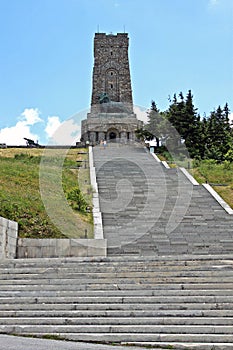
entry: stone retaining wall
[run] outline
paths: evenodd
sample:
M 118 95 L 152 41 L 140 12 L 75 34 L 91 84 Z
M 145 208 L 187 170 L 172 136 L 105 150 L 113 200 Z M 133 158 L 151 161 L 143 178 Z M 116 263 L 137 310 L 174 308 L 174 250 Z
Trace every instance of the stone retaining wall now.
M 90 175 L 90 179 L 91 185 L 93 189 L 93 211 L 94 231 L 94 235 L 95 239 L 102 239 L 104 238 L 103 233 L 102 214 L 100 210 L 99 198 L 98 187 L 96 179 L 96 171 L 94 166 L 93 155 L 93 150 L 91 145 L 89 148 L 89 161 Z
M 18 232 L 18 226 L 17 222 L 12 221 L 2 217 L 0 217 L 0 259 L 12 259 L 16 257 L 16 251 Z
M 83 257 L 102 256 L 106 256 L 106 240 L 82 239 L 39 239 L 19 238 L 18 241 L 17 254 L 17 258 L 47 258 L 70 257 Z

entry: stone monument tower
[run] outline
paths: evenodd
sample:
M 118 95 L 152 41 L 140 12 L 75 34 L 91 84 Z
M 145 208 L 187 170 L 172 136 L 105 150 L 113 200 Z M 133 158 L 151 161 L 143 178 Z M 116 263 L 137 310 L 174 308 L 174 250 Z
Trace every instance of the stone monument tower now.
M 137 120 L 136 116 L 133 111 L 133 106 L 131 82 L 129 65 L 128 52 L 129 39 L 127 33 L 117 33 L 117 35 L 101 33 L 96 33 L 94 40 L 94 62 L 92 88 L 91 106 L 91 110 L 86 119 L 82 121 L 82 132 L 81 140 L 85 142 L 97 143 L 101 140 L 135 140 L 135 129 L 142 127 L 142 122 Z

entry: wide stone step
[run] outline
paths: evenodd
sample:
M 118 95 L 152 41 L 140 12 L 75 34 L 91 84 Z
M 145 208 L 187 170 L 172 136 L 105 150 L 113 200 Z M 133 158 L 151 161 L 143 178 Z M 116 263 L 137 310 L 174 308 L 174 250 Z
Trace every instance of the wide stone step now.
M 105 284 L 103 283 L 99 284 L 95 281 L 91 284 L 86 285 L 84 284 L 80 285 L 77 281 L 69 281 L 75 287 L 77 291 L 100 291 L 104 290 L 108 291 L 121 290 L 125 290 L 129 291 L 134 290 L 161 290 L 165 289 L 174 290 L 203 290 L 207 289 L 211 290 L 220 289 L 233 289 L 233 283 L 230 283 L 223 281 L 220 283 L 214 282 L 196 283 L 192 283 L 191 279 L 188 283 L 174 283 L 172 284 L 168 282 L 159 283 L 130 283 L 124 284 L 124 280 L 119 283 L 109 283 Z M 25 282 L 25 286 L 32 288 L 38 288 L 38 284 L 44 287 L 48 286 L 53 288 L 53 290 L 58 288 L 62 288 L 63 284 L 63 279 L 54 281 L 52 285 L 50 284 L 50 280 L 46 280 L 40 281 L 42 283 L 38 283 L 38 281 L 32 280 Z M 23 280 L 19 280 L 14 283 L 14 280 L 3 281 L 5 286 L 9 286 L 8 281 L 12 287 L 13 286 L 23 285 L 24 281 Z M 66 280 L 66 286 L 68 283 Z
M 206 265 L 199 263 L 195 264 L 195 262 L 189 264 L 184 262 L 179 265 L 179 263 L 174 264 L 174 265 L 162 263 L 154 263 L 136 264 L 124 262 L 126 263 L 121 265 L 119 264 L 109 263 L 105 265 L 101 265 L 97 266 L 89 264 L 89 266 L 85 266 L 79 265 L 68 267 L 64 266 L 57 266 L 46 268 L 19 268 L 14 268 L 0 269 L 0 277 L 5 277 L 3 276 L 11 273 L 16 275 L 24 273 L 25 274 L 50 274 L 48 273 L 58 274 L 61 272 L 69 274 L 74 273 L 83 273 L 88 272 L 93 274 L 100 273 L 107 273 L 124 272 L 124 271 L 128 273 L 133 272 L 148 272 L 152 271 L 157 272 L 166 272 L 170 273 L 174 271 L 196 271 L 197 273 L 203 271 L 212 271 L 217 272 L 222 270 L 224 271 L 233 272 L 233 264 L 227 263 L 229 264 L 223 263 L 219 264 L 216 262 L 205 264 Z
M 222 283 L 226 283 L 225 284 L 226 289 L 228 286 L 233 284 L 233 277 L 213 277 L 209 278 L 201 277 L 193 277 L 172 277 L 168 278 L 164 277 L 157 277 L 145 278 L 141 277 L 133 278 L 109 278 L 97 279 L 82 278 L 76 280 L 72 279 L 68 279 L 64 278 L 62 283 L 67 284 L 74 283 L 78 286 L 84 285 L 86 290 L 91 285 L 99 285 L 103 289 L 105 289 L 105 285 L 109 284 L 112 285 L 116 285 L 114 289 L 122 289 L 121 286 L 129 284 L 136 285 L 154 285 L 158 284 L 162 285 L 173 284 L 179 284 L 183 285 L 190 284 L 202 284 L 211 283 L 215 284 L 214 290 Z M 23 284 L 27 285 L 44 284 L 61 284 L 61 279 L 55 278 L 51 279 L 47 278 L 39 278 L 35 279 L 25 279 L 1 280 L 1 284 L 17 284 L 21 285 Z
M 12 317 L 16 317 L 20 319 L 26 317 L 32 318 L 35 317 L 41 317 L 52 318 L 56 317 L 69 318 L 77 317 L 90 318 L 110 317 L 119 318 L 140 318 L 145 317 L 166 318 L 169 323 L 169 318 L 177 318 L 181 317 L 185 324 L 187 318 L 201 318 L 205 323 L 205 319 L 209 319 L 213 322 L 215 322 L 215 317 L 218 321 L 218 319 L 224 318 L 227 325 L 228 319 L 232 320 L 233 316 L 233 310 L 227 309 L 213 309 L 215 310 L 205 309 L 207 310 L 201 309 L 197 310 L 193 309 L 188 310 L 181 308 L 182 309 L 161 310 L 163 309 L 155 310 L 150 308 L 149 310 L 110 310 L 106 309 L 100 310 L 83 310 L 76 308 L 70 308 L 65 305 L 58 310 L 51 310 L 51 308 L 47 310 L 41 310 L 43 309 L 35 310 L 17 310 L 13 311 L 12 308 L 8 310 L 1 310 L 1 317 L 11 318 Z
M 19 302 L 13 303 L 0 304 L 0 310 L 6 311 L 8 310 L 12 311 L 27 310 L 51 310 L 51 308 L 54 310 L 127 310 L 133 311 L 138 310 L 145 310 L 147 311 L 152 309 L 155 310 L 233 310 L 233 303 L 223 302 L 206 303 L 205 301 L 202 303 L 195 302 L 195 303 L 189 302 L 191 303 L 186 302 L 185 304 L 176 302 L 170 303 L 142 303 L 110 303 L 82 303 L 78 304 L 74 303 L 47 303 L 49 302 L 37 303 L 36 297 L 33 303 L 17 303 Z
M 27 317 L 0 317 L 0 326 L 13 325 L 69 325 L 73 326 L 88 325 L 94 326 L 98 325 L 128 325 L 137 326 L 141 325 L 145 326 L 156 325 L 166 325 L 179 326 L 177 325 L 186 326 L 190 325 L 201 326 L 233 326 L 233 317 L 189 317 L 152 317 L 154 316 L 146 317 L 105 317 L 70 317 L 48 317 Z M 177 332 L 179 332 L 179 328 L 177 328 Z
M 224 258 L 219 257 L 215 259 L 203 259 L 203 256 L 200 258 L 195 257 L 189 260 L 185 255 L 183 259 L 178 259 L 178 256 L 173 256 L 173 261 L 171 255 L 168 260 L 166 256 L 159 260 L 152 256 L 145 257 L 137 262 L 137 257 L 133 256 L 128 256 L 124 259 L 120 256 L 116 257 L 105 262 L 87 262 L 85 263 L 78 261 L 63 263 L 59 261 L 48 263 L 40 261 L 32 263 L 29 258 L 28 265 L 23 263 L 15 262 L 15 264 L 2 264 L 0 268 L 0 275 L 27 273 L 28 274 L 35 273 L 33 274 L 54 273 L 58 273 L 61 271 L 67 273 L 71 272 L 80 273 L 84 273 L 89 272 L 93 273 L 125 271 L 129 272 L 152 271 L 170 272 L 183 269 L 185 271 L 204 271 L 213 270 L 211 271 L 226 270 L 233 271 L 232 254 L 227 260 L 224 254 Z M 142 238 L 140 242 L 143 242 Z
M 32 333 L 36 332 L 45 333 L 87 333 L 91 334 L 96 333 L 128 333 L 135 334 L 139 333 L 144 334 L 171 334 L 175 334 L 177 337 L 181 334 L 186 334 L 195 335 L 199 334 L 218 335 L 222 335 L 228 336 L 233 342 L 233 326 L 203 325 L 135 325 L 113 325 L 44 325 L 21 325 L 14 324 L 10 325 L 0 325 L 0 333 L 10 333 L 17 332 L 17 334 L 24 333 Z
M 61 263 L 45 265 L 39 262 L 32 265 L 29 260 L 28 267 L 17 263 L 12 268 L 11 265 L 0 267 L 0 275 L 9 274 L 18 274 L 23 273 L 27 274 L 36 273 L 59 273 L 60 270 L 65 273 L 74 272 L 72 273 L 90 272 L 94 273 L 103 272 L 111 272 L 124 271 L 131 272 L 149 271 L 168 272 L 181 269 L 189 271 L 201 270 L 206 271 L 210 270 L 217 271 L 221 269 L 226 270 L 233 270 L 233 264 L 231 260 L 222 260 L 218 259 L 212 260 L 194 260 L 190 261 L 185 259 L 176 261 L 174 256 L 174 261 L 158 260 L 153 260 L 148 258 L 143 261 L 135 261 L 121 260 L 118 262 L 114 260 L 104 263 L 88 263 L 84 264 L 80 262 L 63 264 Z
M 232 260 L 218 258 L 212 260 L 204 259 L 196 260 L 198 259 L 188 260 L 185 259 L 177 261 L 175 255 L 173 260 L 168 260 L 164 257 L 160 260 L 153 259 L 153 257 L 148 257 L 142 261 L 134 260 L 132 257 L 124 260 L 120 259 L 119 261 L 115 260 L 110 260 L 106 262 L 95 263 L 90 261 L 89 263 L 76 262 L 72 263 L 68 262 L 64 264 L 59 262 L 47 265 L 40 262 L 31 264 L 29 259 L 28 265 L 21 264 L 17 263 L 13 266 L 2 265 L 0 268 L 0 276 L 13 273 L 14 274 L 22 274 L 20 273 L 30 274 L 57 273 L 61 271 L 64 273 L 84 273 L 82 272 L 99 273 L 104 272 L 108 273 L 120 271 L 123 272 L 138 272 L 143 271 L 148 272 L 152 271 L 165 272 L 180 271 L 181 269 L 185 271 L 209 271 L 228 270 L 233 272 L 233 264 Z M 145 241 L 141 239 L 141 243 Z
M 220 263 L 226 261 L 232 264 L 232 260 L 233 254 L 216 254 L 215 255 L 197 254 L 195 255 L 185 254 L 181 256 L 180 255 L 166 256 L 158 256 L 148 257 L 140 256 L 136 257 L 126 256 L 96 257 L 78 257 L 56 258 L 33 258 L 27 259 L 3 260 L 0 261 L 0 267 L 31 267 L 35 266 L 36 267 L 42 266 L 46 267 L 53 266 L 75 266 L 75 264 L 84 265 L 88 266 L 89 264 L 96 266 L 103 264 L 113 263 L 118 264 L 126 263 L 129 264 L 133 262 L 137 264 L 144 263 L 154 262 L 167 264 L 186 263 L 197 262 L 201 263 L 217 261 Z
M 233 303 L 233 296 L 198 296 L 200 295 L 194 296 L 193 295 L 187 296 L 135 296 L 127 297 L 129 296 L 93 297 L 86 297 L 82 296 L 68 297 L 53 296 L 47 297 L 29 297 L 15 296 L 14 298 L 10 297 L 0 297 L 0 304 L 12 304 L 17 303 L 26 304 L 33 304 L 35 303 L 42 304 L 46 303 L 51 304 L 61 303 L 84 304 L 114 304 L 118 303 L 123 304 L 139 304 L 143 303 L 148 304 L 161 304 L 165 303 L 167 304 L 172 303 L 182 304 L 184 305 L 188 303 L 214 303 L 218 304 L 223 303 Z
M 232 344 L 226 343 L 200 343 L 202 342 L 190 343 L 174 342 L 173 341 L 171 346 L 171 342 L 128 342 L 126 343 L 122 343 L 122 345 L 133 346 L 137 346 L 155 349 L 153 348 L 160 349 L 170 349 L 168 348 L 175 350 L 211 350 L 232 350 Z
M 94 280 L 98 279 L 102 280 L 117 279 L 126 279 L 134 278 L 136 279 L 144 277 L 145 278 L 156 278 L 160 279 L 166 275 L 167 280 L 174 278 L 180 279 L 185 278 L 192 278 L 198 280 L 205 278 L 211 280 L 211 278 L 225 278 L 229 279 L 229 282 L 232 282 L 233 274 L 233 269 L 229 269 L 225 268 L 219 269 L 216 268 L 215 271 L 211 268 L 205 270 L 200 267 L 199 271 L 192 269 L 186 269 L 182 267 L 176 270 L 166 271 L 167 270 L 161 271 L 150 269 L 146 271 L 143 270 L 139 271 L 121 271 L 121 269 L 116 270 L 112 272 L 94 272 L 70 273 L 72 272 L 67 273 L 62 271 L 57 273 L 49 272 L 46 274 L 45 272 L 41 273 L 23 273 L 25 272 L 15 274 L 13 273 L 5 274 L 1 276 L 0 281 L 4 284 L 13 280 L 13 278 L 16 282 L 22 280 L 28 281 L 33 280 L 37 281 L 38 279 L 41 280 L 46 278 L 52 280 L 50 281 L 55 281 L 60 278 L 64 278 L 67 280 L 74 280 L 79 279 L 80 281 L 85 280 Z
M 202 296 L 233 296 L 233 290 L 231 289 L 227 290 L 223 289 L 205 290 L 202 289 L 198 290 L 194 289 L 190 290 L 180 289 L 165 289 L 149 290 L 145 289 L 133 290 L 112 290 L 102 291 L 98 290 L 88 291 L 77 291 L 74 285 L 72 291 L 69 285 L 65 290 L 61 290 L 62 286 L 55 285 L 55 286 L 50 285 L 44 286 L 38 286 L 36 285 L 30 286 L 30 290 L 25 290 L 25 286 L 16 286 L 12 285 L 8 286 L 3 285 L 5 286 L 1 286 L 0 297 L 12 297 L 10 298 L 19 297 L 85 297 L 129 297 L 133 296 L 135 297 L 158 296 L 162 295 L 165 296 L 170 296 L 174 298 L 184 296 L 193 296 L 197 297 Z
M 188 348 L 188 344 L 193 342 L 200 343 L 212 343 L 214 347 L 216 343 L 229 343 L 233 344 L 233 335 L 227 334 L 199 334 L 201 333 L 193 334 L 188 333 L 186 334 L 175 334 L 147 333 L 131 333 L 131 329 L 129 333 L 113 333 L 115 332 L 105 333 L 66 333 L 58 332 L 53 334 L 65 339 L 80 341 L 99 342 L 110 343 L 114 342 L 118 343 L 133 342 L 155 342 L 159 345 L 163 342 L 170 342 L 170 346 L 172 349 L 172 342 L 182 342 L 187 344 L 187 350 Z M 42 336 L 46 333 L 34 332 L 33 335 L 38 336 Z M 28 333 L 22 332 L 21 335 L 27 335 Z

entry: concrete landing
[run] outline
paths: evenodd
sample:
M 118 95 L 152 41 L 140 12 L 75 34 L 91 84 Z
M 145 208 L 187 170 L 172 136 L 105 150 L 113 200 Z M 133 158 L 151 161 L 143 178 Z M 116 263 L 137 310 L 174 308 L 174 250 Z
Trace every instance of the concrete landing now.
M 126 346 L 119 346 L 99 344 L 95 344 L 80 342 L 64 341 L 44 339 L 39 339 L 27 337 L 10 336 L 6 335 L 0 335 L 0 349 L 3 350 L 126 350 Z M 142 347 L 137 347 L 131 346 L 129 350 L 142 350 Z

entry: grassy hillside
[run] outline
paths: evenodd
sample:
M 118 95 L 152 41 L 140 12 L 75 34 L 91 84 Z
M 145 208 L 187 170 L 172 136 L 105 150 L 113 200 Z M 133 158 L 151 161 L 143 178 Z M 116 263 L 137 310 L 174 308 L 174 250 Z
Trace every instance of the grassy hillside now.
M 222 198 L 233 208 L 233 163 L 226 161 L 219 163 L 217 161 L 209 159 L 208 160 L 194 161 L 190 159 L 186 159 L 180 160 L 175 163 L 172 159 L 171 155 L 166 151 L 162 149 L 159 154 L 157 154 L 160 160 L 166 160 L 169 164 L 170 167 L 174 167 L 178 166 L 187 168 L 188 170 L 193 176 L 200 184 L 205 183 L 209 183 Z
M 194 168 L 190 170 L 191 173 L 196 179 L 199 183 L 206 183 L 204 182 L 210 183 L 215 190 L 233 209 L 233 163 L 226 161 L 222 163 L 218 164 L 213 160 L 204 160 L 194 164 Z
M 82 160 L 87 159 L 87 154 L 77 154 L 81 150 L 74 149 L 70 149 L 65 157 L 63 150 L 53 150 L 52 154 L 44 154 L 44 149 L 0 149 L 0 215 L 9 219 L 17 221 L 19 225 L 19 237 L 42 238 L 58 238 L 67 237 L 65 230 L 62 230 L 60 223 L 56 224 L 56 216 L 59 216 L 60 221 L 67 225 L 67 221 L 74 226 L 75 232 L 73 236 L 78 237 L 93 236 L 92 216 L 90 212 L 86 212 L 86 207 L 91 207 L 91 199 L 92 195 L 89 180 L 89 171 L 83 167 L 77 170 L 77 160 Z M 55 210 L 48 215 L 48 207 L 45 209 L 44 203 L 41 198 L 42 191 L 54 206 Z M 60 170 L 61 176 L 62 190 L 64 198 L 59 198 L 56 175 Z M 69 204 L 69 209 L 59 213 L 59 209 L 61 201 L 65 202 L 66 208 Z M 44 190 L 39 186 L 39 181 L 44 181 Z M 46 176 L 45 180 L 39 178 L 43 172 Z M 81 210 L 77 204 L 82 204 Z

